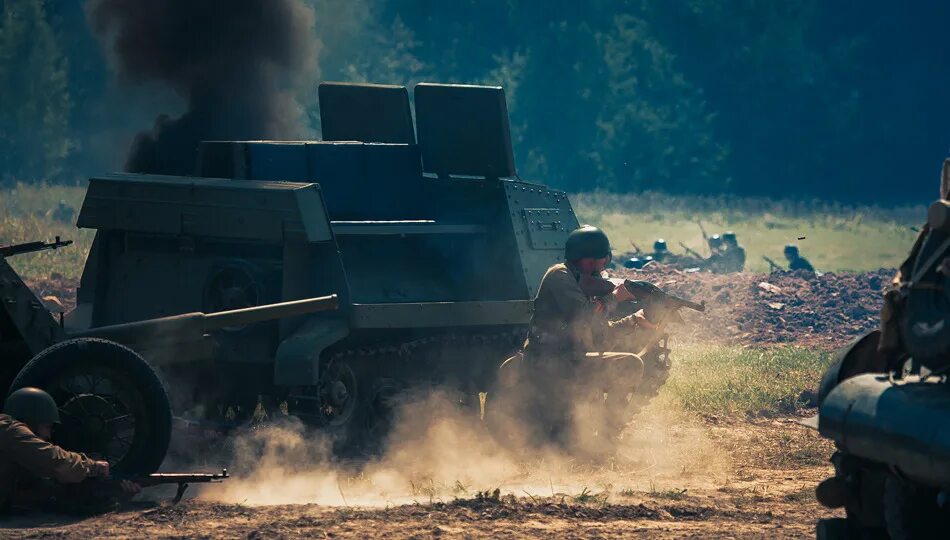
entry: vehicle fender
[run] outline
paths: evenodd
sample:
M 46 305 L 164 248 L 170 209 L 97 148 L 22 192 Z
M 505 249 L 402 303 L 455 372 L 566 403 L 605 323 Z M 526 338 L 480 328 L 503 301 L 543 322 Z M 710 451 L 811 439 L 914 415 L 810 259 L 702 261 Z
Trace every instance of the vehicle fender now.
M 315 317 L 308 321 L 281 342 L 277 350 L 274 369 L 274 384 L 281 386 L 311 385 L 318 383 L 320 357 L 323 350 L 347 336 L 350 330 L 344 319 Z

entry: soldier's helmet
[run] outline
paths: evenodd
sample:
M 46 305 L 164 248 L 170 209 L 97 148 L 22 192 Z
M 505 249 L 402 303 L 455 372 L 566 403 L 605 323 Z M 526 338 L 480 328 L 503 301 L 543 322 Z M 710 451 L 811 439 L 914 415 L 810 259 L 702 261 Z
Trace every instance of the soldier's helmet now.
M 737 240 L 736 233 L 732 231 L 728 231 L 722 234 L 722 241 L 726 244 L 731 245 L 729 246 L 734 246 L 738 245 Z
M 783 251 L 785 256 L 788 258 L 797 258 L 799 255 L 799 250 L 797 246 L 790 244 L 786 245 Z
M 58 406 L 54 400 L 47 392 L 35 387 L 25 387 L 15 391 L 8 396 L 4 404 L 3 413 L 9 415 L 15 419 L 34 426 L 54 424 L 60 421 Z
M 722 237 L 718 234 L 714 234 L 709 237 L 707 241 L 710 248 L 716 249 L 722 246 L 723 242 Z
M 565 244 L 565 260 L 570 261 L 587 258 L 601 259 L 602 258 L 610 258 L 611 254 L 611 249 L 608 237 L 603 231 L 595 227 L 588 225 L 584 225 L 579 228 L 571 232 Z
M 667 243 L 664 239 L 660 238 L 654 241 L 653 247 L 655 252 L 664 252 L 668 251 Z

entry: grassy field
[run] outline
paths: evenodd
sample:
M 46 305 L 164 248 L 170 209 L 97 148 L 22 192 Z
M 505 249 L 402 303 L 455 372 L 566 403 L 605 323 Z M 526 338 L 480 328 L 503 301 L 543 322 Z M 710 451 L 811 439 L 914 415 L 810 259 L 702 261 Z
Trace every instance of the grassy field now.
M 720 197 L 672 197 L 658 194 L 626 195 L 588 193 L 571 196 L 574 208 L 582 221 L 602 227 L 608 233 L 617 252 L 632 249 L 631 241 L 646 250 L 651 250 L 654 238 L 666 238 L 672 252 L 683 253 L 679 241 L 704 254 L 705 243 L 698 223 L 702 223 L 710 234 L 733 230 L 747 251 L 747 271 L 768 272 L 768 265 L 762 258 L 763 254 L 782 264 L 782 248 L 790 242 L 799 245 L 801 252 L 821 271 L 862 271 L 896 267 L 905 257 L 917 233 L 912 228 L 920 225 L 926 219 L 926 208 L 922 206 L 892 208 L 835 205 L 817 201 L 811 203 L 752 198 Z
M 765 272 L 769 268 L 761 257 L 766 255 L 781 262 L 783 245 L 798 242 L 804 255 L 823 271 L 860 271 L 897 266 L 905 256 L 915 236 L 913 229 L 926 217 L 925 207 L 884 208 L 865 206 L 846 206 L 823 203 L 795 203 L 754 198 L 708 197 L 678 198 L 654 194 L 640 196 L 588 193 L 572 195 L 573 204 L 581 220 L 604 228 L 611 237 L 617 252 L 631 249 L 631 241 L 648 250 L 655 238 L 665 237 L 674 252 L 682 252 L 679 241 L 701 252 L 704 244 L 697 222 L 701 221 L 710 234 L 734 229 L 747 250 L 749 271 Z M 68 277 L 78 276 L 92 239 L 92 233 L 52 219 L 50 213 L 61 199 L 78 211 L 84 194 L 84 187 L 21 185 L 0 191 L 0 244 L 53 238 L 56 234 L 75 241 L 75 245 L 61 251 L 20 256 L 10 261 L 25 277 L 45 277 L 56 271 Z

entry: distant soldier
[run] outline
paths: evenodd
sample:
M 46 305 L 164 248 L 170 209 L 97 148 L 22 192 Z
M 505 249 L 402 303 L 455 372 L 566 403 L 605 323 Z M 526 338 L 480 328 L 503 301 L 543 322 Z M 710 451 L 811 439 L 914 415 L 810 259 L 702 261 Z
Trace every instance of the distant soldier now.
M 83 454 L 68 451 L 49 442 L 54 424 L 59 423 L 59 412 L 56 403 L 49 394 L 37 388 L 21 388 L 7 397 L 0 419 L 0 509 L 7 510 L 12 506 L 34 508 L 48 507 L 55 502 L 59 492 L 57 484 L 75 484 L 92 477 L 108 477 L 110 473 L 109 462 L 91 459 Z M 142 487 L 128 481 L 122 481 L 121 488 L 127 494 L 137 493 Z
M 669 251 L 667 243 L 662 237 L 654 241 L 653 247 L 653 251 L 652 255 L 653 259 L 659 262 L 667 262 L 667 258 L 668 259 L 672 257 L 672 253 Z
M 808 272 L 814 273 L 815 269 L 809 261 L 800 255 L 798 247 L 790 244 L 785 246 L 784 250 L 784 254 L 789 264 L 789 270 L 795 271 L 798 270 L 804 270 Z
M 723 253 L 722 265 L 725 272 L 741 272 L 744 268 L 746 260 L 746 253 L 744 248 L 738 244 L 736 233 L 732 231 L 727 231 L 722 235 Z
M 728 264 L 725 258 L 725 252 L 723 238 L 718 234 L 714 234 L 708 237 L 707 241 L 710 251 L 710 256 L 703 261 L 702 267 L 714 273 L 727 273 Z
M 67 204 L 65 200 L 60 200 L 56 208 L 50 212 L 50 217 L 55 220 L 62 223 L 73 223 L 75 215 L 75 210 Z

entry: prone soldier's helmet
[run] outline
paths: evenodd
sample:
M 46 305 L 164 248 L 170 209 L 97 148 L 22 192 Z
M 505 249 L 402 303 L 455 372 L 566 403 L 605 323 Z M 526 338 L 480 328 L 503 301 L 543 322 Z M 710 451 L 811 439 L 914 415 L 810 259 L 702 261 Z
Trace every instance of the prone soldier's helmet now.
M 667 241 L 661 238 L 654 241 L 653 247 L 655 252 L 664 252 L 668 251 Z
M 58 407 L 55 401 L 47 392 L 35 387 L 24 387 L 15 391 L 8 396 L 4 404 L 3 413 L 30 425 L 48 425 L 58 423 L 60 419 Z
M 709 247 L 713 249 L 717 249 L 721 247 L 723 243 L 722 237 L 718 234 L 714 234 L 708 238 L 708 243 Z
M 799 258 L 799 251 L 797 246 L 790 244 L 785 246 L 784 251 L 784 255 L 788 258 Z
M 722 234 L 722 241 L 726 244 L 731 245 L 729 246 L 734 246 L 738 245 L 737 240 L 736 233 L 732 231 L 728 231 Z
M 584 225 L 579 228 L 571 232 L 565 244 L 565 260 L 570 261 L 587 258 L 601 259 L 611 257 L 611 249 L 608 237 L 603 231 L 595 227 L 588 225 Z

